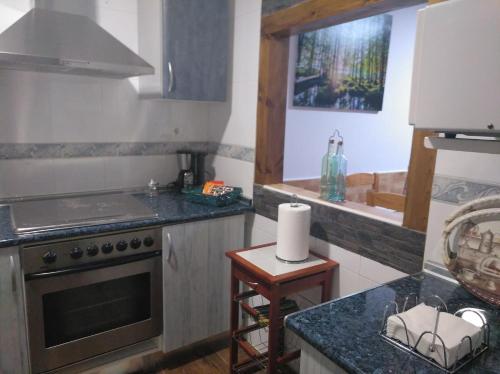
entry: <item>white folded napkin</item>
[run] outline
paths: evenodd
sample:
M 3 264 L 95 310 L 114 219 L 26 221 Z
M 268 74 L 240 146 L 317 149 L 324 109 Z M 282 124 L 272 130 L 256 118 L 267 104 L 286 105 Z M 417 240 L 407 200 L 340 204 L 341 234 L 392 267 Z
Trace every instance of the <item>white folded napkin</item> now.
M 437 310 L 422 303 L 405 312 L 390 316 L 387 321 L 387 328 L 386 335 L 412 347 L 414 347 L 421 334 L 426 331 L 430 331 L 432 333 L 424 335 L 419 344 L 416 350 L 427 357 L 431 358 L 444 367 L 450 368 L 454 363 L 462 358 L 470 352 L 470 347 L 468 343 L 460 345 L 464 336 L 470 336 L 472 340 L 472 348 L 473 350 L 480 346 L 482 342 L 482 329 L 468 322 L 461 318 L 448 313 L 442 312 L 439 317 L 439 323 L 437 332 L 445 344 L 446 350 L 447 365 L 445 365 L 444 354 L 445 350 L 440 339 L 436 339 L 434 353 L 430 349 L 433 338 L 432 331 L 434 331 L 437 314 Z M 399 316 L 405 322 L 408 333 L 408 342 L 404 326 L 400 319 L 395 316 Z

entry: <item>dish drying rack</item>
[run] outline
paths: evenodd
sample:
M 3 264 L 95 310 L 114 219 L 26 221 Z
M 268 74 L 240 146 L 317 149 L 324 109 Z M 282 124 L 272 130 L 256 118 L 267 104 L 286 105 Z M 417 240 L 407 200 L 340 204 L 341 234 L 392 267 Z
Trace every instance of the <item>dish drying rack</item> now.
M 463 344 L 468 344 L 469 348 L 469 353 L 464 357 L 457 361 L 448 369 L 449 356 L 447 358 L 447 349 L 442 338 L 437 333 L 440 319 L 439 317 L 442 312 L 448 312 L 448 308 L 445 302 L 438 295 L 434 295 L 427 297 L 422 300 L 415 294 L 409 294 L 404 300 L 403 306 L 400 312 L 399 305 L 394 301 L 389 302 L 385 307 L 383 321 L 380 333 L 381 337 L 389 343 L 427 362 L 449 374 L 453 374 L 477 358 L 489 348 L 490 336 L 490 327 L 485 317 L 474 308 L 464 308 L 455 312 L 454 315 L 461 318 L 465 312 L 473 313 L 482 321 L 481 332 L 483 341 L 480 346 L 475 349 L 472 346 L 472 338 L 467 335 L 462 338 L 460 345 L 457 350 L 457 356 Z M 437 309 L 436 319 L 433 331 L 424 331 L 416 341 L 414 347 L 410 346 L 409 332 L 404 321 L 401 317 L 396 316 L 402 323 L 405 328 L 406 344 L 386 335 L 387 331 L 387 322 L 389 317 L 409 310 L 408 305 L 411 304 L 411 300 L 414 300 L 415 306 L 422 302 Z M 429 349 L 433 352 L 436 346 L 436 341 L 439 341 L 443 347 L 445 368 L 439 364 L 439 363 L 417 351 L 416 346 L 417 348 L 422 338 L 427 335 L 432 335 L 432 342 Z M 434 301 L 434 305 L 431 305 L 431 301 Z

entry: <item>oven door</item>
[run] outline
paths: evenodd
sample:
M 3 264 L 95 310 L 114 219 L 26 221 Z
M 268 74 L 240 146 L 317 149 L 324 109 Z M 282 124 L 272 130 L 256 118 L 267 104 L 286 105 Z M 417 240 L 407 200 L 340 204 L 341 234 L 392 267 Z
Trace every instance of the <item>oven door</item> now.
M 160 253 L 149 253 L 147 258 L 124 259 L 131 262 L 111 265 L 107 263 L 105 267 L 68 270 L 47 274 L 26 276 L 27 308 L 32 372 L 37 373 L 57 368 L 89 358 L 160 335 L 162 330 L 162 273 Z

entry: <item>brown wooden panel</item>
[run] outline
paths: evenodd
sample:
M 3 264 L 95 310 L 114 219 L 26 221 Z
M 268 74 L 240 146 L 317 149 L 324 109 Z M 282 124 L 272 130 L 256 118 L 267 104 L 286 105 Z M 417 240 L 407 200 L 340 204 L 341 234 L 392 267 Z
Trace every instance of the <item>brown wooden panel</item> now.
M 374 180 L 374 174 L 372 173 L 355 173 L 357 174 L 352 174 L 347 176 L 346 179 L 346 187 L 368 186 L 373 186 Z
M 283 179 L 283 168 L 287 89 L 289 38 L 266 37 L 261 37 L 260 56 L 260 66 L 258 98 L 255 173 L 255 183 L 264 184 L 281 183 Z
M 374 173 L 375 180 L 373 190 L 381 192 L 387 192 L 401 194 L 405 194 L 406 190 L 407 171 L 397 171 L 395 172 L 378 172 Z
M 405 208 L 405 195 L 394 193 L 382 192 L 378 192 L 370 189 L 367 193 L 367 205 L 374 206 L 382 207 L 396 211 L 403 212 Z
M 434 134 L 433 132 L 417 130 L 414 130 L 413 135 L 411 156 L 407 182 L 407 194 L 404 213 L 403 226 L 420 231 L 425 232 L 427 227 L 429 210 L 437 151 L 425 148 L 424 143 L 424 138 Z
M 284 35 L 288 35 L 321 28 L 383 13 L 402 8 L 408 7 L 427 2 L 424 0 L 314 0 L 307 0 L 294 6 L 278 11 L 262 18 L 262 30 L 264 34 Z

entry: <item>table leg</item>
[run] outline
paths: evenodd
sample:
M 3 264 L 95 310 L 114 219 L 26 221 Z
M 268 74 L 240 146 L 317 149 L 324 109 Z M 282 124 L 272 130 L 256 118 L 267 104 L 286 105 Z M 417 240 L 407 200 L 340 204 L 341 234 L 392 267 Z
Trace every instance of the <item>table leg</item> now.
M 273 374 L 277 372 L 277 362 L 280 340 L 279 338 L 281 326 L 280 321 L 280 296 L 276 290 L 271 292 L 269 315 L 269 325 L 268 348 L 268 373 Z
M 229 373 L 234 374 L 233 366 L 238 363 L 238 345 L 235 339 L 233 339 L 233 333 L 238 329 L 239 321 L 239 303 L 235 299 L 239 292 L 239 281 L 234 275 L 234 271 L 232 266 L 231 269 L 231 288 L 230 311 L 230 340 L 231 338 L 230 347 L 230 357 L 229 364 L 230 362 Z
M 332 284 L 333 270 L 328 270 L 330 271 L 325 272 L 325 278 L 323 282 L 322 281 L 321 301 L 322 303 L 325 302 L 329 301 L 331 298 Z

